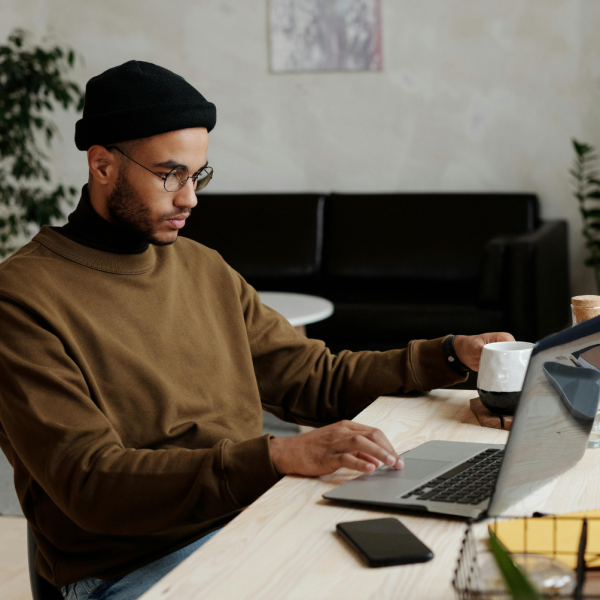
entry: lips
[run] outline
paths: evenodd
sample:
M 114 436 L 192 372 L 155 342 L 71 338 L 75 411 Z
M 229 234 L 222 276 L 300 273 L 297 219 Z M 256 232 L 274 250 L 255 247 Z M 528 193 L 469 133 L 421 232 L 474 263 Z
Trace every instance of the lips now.
M 184 216 L 184 217 L 169 219 L 167 221 L 172 227 L 176 229 L 180 229 L 184 227 L 187 216 Z

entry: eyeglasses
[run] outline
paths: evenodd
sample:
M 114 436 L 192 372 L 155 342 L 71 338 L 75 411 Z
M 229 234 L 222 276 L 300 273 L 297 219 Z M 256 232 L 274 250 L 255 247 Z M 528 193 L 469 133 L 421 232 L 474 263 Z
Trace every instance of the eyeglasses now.
M 213 174 L 213 168 L 207 165 L 208 163 L 197 172 L 191 176 L 186 167 L 182 166 L 174 168 L 166 175 L 162 175 L 153 171 L 142 165 L 127 155 L 116 146 L 106 146 L 108 150 L 114 149 L 133 162 L 162 179 L 164 183 L 164 187 L 167 192 L 175 192 L 182 188 L 187 182 L 190 177 L 191 177 L 194 190 L 198 191 L 204 188 L 212 178 Z

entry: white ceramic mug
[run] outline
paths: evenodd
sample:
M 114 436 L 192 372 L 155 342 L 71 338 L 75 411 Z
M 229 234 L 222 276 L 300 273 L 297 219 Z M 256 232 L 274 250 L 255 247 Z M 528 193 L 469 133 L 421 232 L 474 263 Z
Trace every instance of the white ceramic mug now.
M 490 410 L 498 414 L 513 414 L 523 385 L 526 372 L 534 344 L 527 342 L 497 342 L 484 345 L 480 359 L 477 387 L 482 403 Z

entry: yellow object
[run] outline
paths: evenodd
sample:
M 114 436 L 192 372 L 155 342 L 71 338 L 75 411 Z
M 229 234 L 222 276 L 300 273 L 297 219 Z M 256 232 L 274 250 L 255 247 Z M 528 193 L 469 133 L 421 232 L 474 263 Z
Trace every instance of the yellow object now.
M 536 518 L 518 519 L 496 522 L 489 525 L 488 529 L 496 534 L 498 538 L 510 553 L 524 553 L 524 552 L 554 556 L 573 568 L 577 567 L 577 558 L 584 517 L 588 518 L 587 542 L 585 556 L 587 568 L 600 568 L 600 510 L 591 511 Z

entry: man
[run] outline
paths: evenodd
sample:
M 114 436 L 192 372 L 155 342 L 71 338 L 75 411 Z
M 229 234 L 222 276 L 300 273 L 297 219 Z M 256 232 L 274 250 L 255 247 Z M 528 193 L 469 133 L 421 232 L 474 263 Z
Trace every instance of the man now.
M 208 134 L 216 123 L 216 109 L 181 77 L 150 63 L 131 61 L 89 80 L 83 117 L 76 125 L 76 147 L 88 151 L 89 179 L 78 206 L 63 228 L 44 227 L 26 246 L 0 265 L 0 443 L 14 468 L 17 493 L 38 545 L 36 569 L 70 598 L 136 598 L 285 474 L 319 476 L 343 467 L 370 473 L 382 462 L 399 470 L 403 463 L 382 431 L 348 421 L 380 395 L 443 387 L 465 379 L 466 366 L 476 370 L 484 343 L 514 339 L 506 333 L 412 341 L 405 350 L 331 354 L 322 342 L 301 337 L 279 314 L 261 304 L 256 292 L 212 250 L 177 234 L 197 202 L 195 191 L 209 182 L 212 172 L 207 162 Z M 262 436 L 262 407 L 291 422 L 323 427 L 291 439 Z

